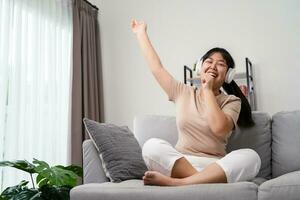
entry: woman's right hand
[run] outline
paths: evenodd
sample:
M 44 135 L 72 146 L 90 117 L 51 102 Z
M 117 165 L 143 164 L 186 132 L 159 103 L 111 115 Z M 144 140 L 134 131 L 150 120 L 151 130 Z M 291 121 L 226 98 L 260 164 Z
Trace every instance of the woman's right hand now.
M 143 21 L 138 21 L 134 19 L 131 22 L 131 26 L 132 32 L 136 34 L 145 33 L 147 29 L 147 26 L 145 22 Z

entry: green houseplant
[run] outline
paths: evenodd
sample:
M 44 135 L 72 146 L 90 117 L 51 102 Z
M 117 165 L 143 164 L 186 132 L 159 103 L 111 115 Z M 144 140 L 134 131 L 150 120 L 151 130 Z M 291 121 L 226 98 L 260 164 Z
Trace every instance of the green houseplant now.
M 65 200 L 70 199 L 69 194 L 72 187 L 76 186 L 78 176 L 82 178 L 83 172 L 82 168 L 74 165 L 67 166 L 67 167 L 59 165 L 54 166 L 50 166 L 46 162 L 34 159 L 32 163 L 25 160 L 9 161 L 4 161 L 0 162 L 0 167 L 13 167 L 26 172 L 30 174 L 32 184 L 32 188 L 30 188 L 26 185 L 30 182 L 23 180 L 17 185 L 7 188 L 2 192 L 0 196 L 0 200 Z M 37 174 L 35 182 L 36 182 L 36 186 L 34 183 L 33 174 Z

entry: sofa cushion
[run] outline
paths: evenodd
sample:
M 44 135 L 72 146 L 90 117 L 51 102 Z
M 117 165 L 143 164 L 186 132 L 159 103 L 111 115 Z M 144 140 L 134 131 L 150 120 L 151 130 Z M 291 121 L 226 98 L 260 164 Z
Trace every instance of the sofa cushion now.
M 251 182 L 244 182 L 228 184 L 203 184 L 184 186 L 171 187 L 149 186 L 144 186 L 142 180 L 131 180 L 118 183 L 113 183 L 89 184 L 78 186 L 72 189 L 70 195 L 72 200 L 80 200 L 84 199 L 93 200 L 130 200 L 134 199 L 145 200 L 180 200 L 184 199 L 193 200 L 214 200 L 218 199 L 227 200 L 239 199 L 248 200 L 257 200 L 257 185 Z
M 113 182 L 119 182 L 124 180 L 135 179 L 141 179 L 147 169 L 147 168 L 142 157 L 142 151 L 138 143 L 133 134 L 128 127 L 124 126 L 120 127 L 112 124 L 100 123 L 86 118 L 83 120 L 87 131 L 92 140 L 95 144 L 95 146 L 99 153 L 103 168 L 107 177 Z
M 261 177 L 255 177 L 254 179 L 250 180 L 252 182 L 258 185 L 258 186 L 262 184 L 263 183 L 268 180 L 268 179 Z
M 176 120 L 175 116 L 150 115 L 139 115 L 141 116 L 135 116 L 133 124 L 135 137 L 136 137 L 140 145 L 143 146 L 143 145 L 148 139 L 153 138 L 160 138 L 167 141 L 174 146 L 175 146 L 176 143 L 178 138 L 178 133 L 176 124 Z
M 280 112 L 273 115 L 272 122 L 272 173 L 273 177 L 277 177 L 283 174 L 296 170 L 300 170 L 300 153 L 299 149 L 300 139 L 300 111 L 286 111 L 284 112 Z
M 270 116 L 264 112 L 253 111 L 253 119 L 256 125 L 250 128 L 237 127 L 230 137 L 228 141 L 227 150 L 228 153 L 234 150 L 242 148 L 250 148 L 254 150 L 258 153 L 260 157 L 262 162 L 260 171 L 257 177 L 263 177 L 267 179 L 271 179 L 271 123 Z
M 260 185 L 259 189 L 258 190 L 258 199 L 261 200 L 284 200 L 282 199 L 289 200 L 299 200 L 300 196 L 300 171 L 296 171 L 278 177 L 274 179 L 269 180 Z

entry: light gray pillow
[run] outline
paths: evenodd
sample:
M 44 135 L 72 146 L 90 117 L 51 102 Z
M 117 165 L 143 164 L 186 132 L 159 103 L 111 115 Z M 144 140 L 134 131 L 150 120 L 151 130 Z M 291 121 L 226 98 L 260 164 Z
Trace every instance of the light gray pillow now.
M 141 179 L 147 169 L 144 161 L 142 155 L 142 150 L 133 134 L 127 126 L 117 126 L 113 124 L 101 123 L 85 118 L 83 120 L 86 129 L 90 137 L 99 153 L 100 158 L 102 162 L 102 165 L 107 176 L 111 182 L 120 182 L 125 180 L 134 179 Z

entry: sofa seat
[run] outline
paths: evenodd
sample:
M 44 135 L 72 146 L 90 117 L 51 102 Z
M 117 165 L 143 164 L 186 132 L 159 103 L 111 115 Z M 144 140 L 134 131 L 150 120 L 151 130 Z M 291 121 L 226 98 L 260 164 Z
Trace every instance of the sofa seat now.
M 92 183 L 81 185 L 76 187 L 71 190 L 71 200 L 82 200 L 86 199 L 93 200 L 130 200 L 134 199 L 145 200 L 161 199 L 168 200 L 180 200 L 184 199 L 193 200 L 214 200 L 218 199 L 227 200 L 241 200 L 239 199 L 248 200 L 257 200 L 257 192 L 258 188 L 257 184 L 250 182 L 243 182 L 228 184 L 203 184 L 184 186 L 171 187 L 151 186 L 145 186 L 141 180 L 130 180 L 119 183 L 113 183 L 109 182 L 103 183 Z
M 299 200 L 300 198 L 300 171 L 294 171 L 296 172 L 291 172 L 278 177 L 270 180 L 266 181 L 260 185 L 258 192 L 258 199 L 261 200 L 281 200 L 285 199 L 294 200 Z

